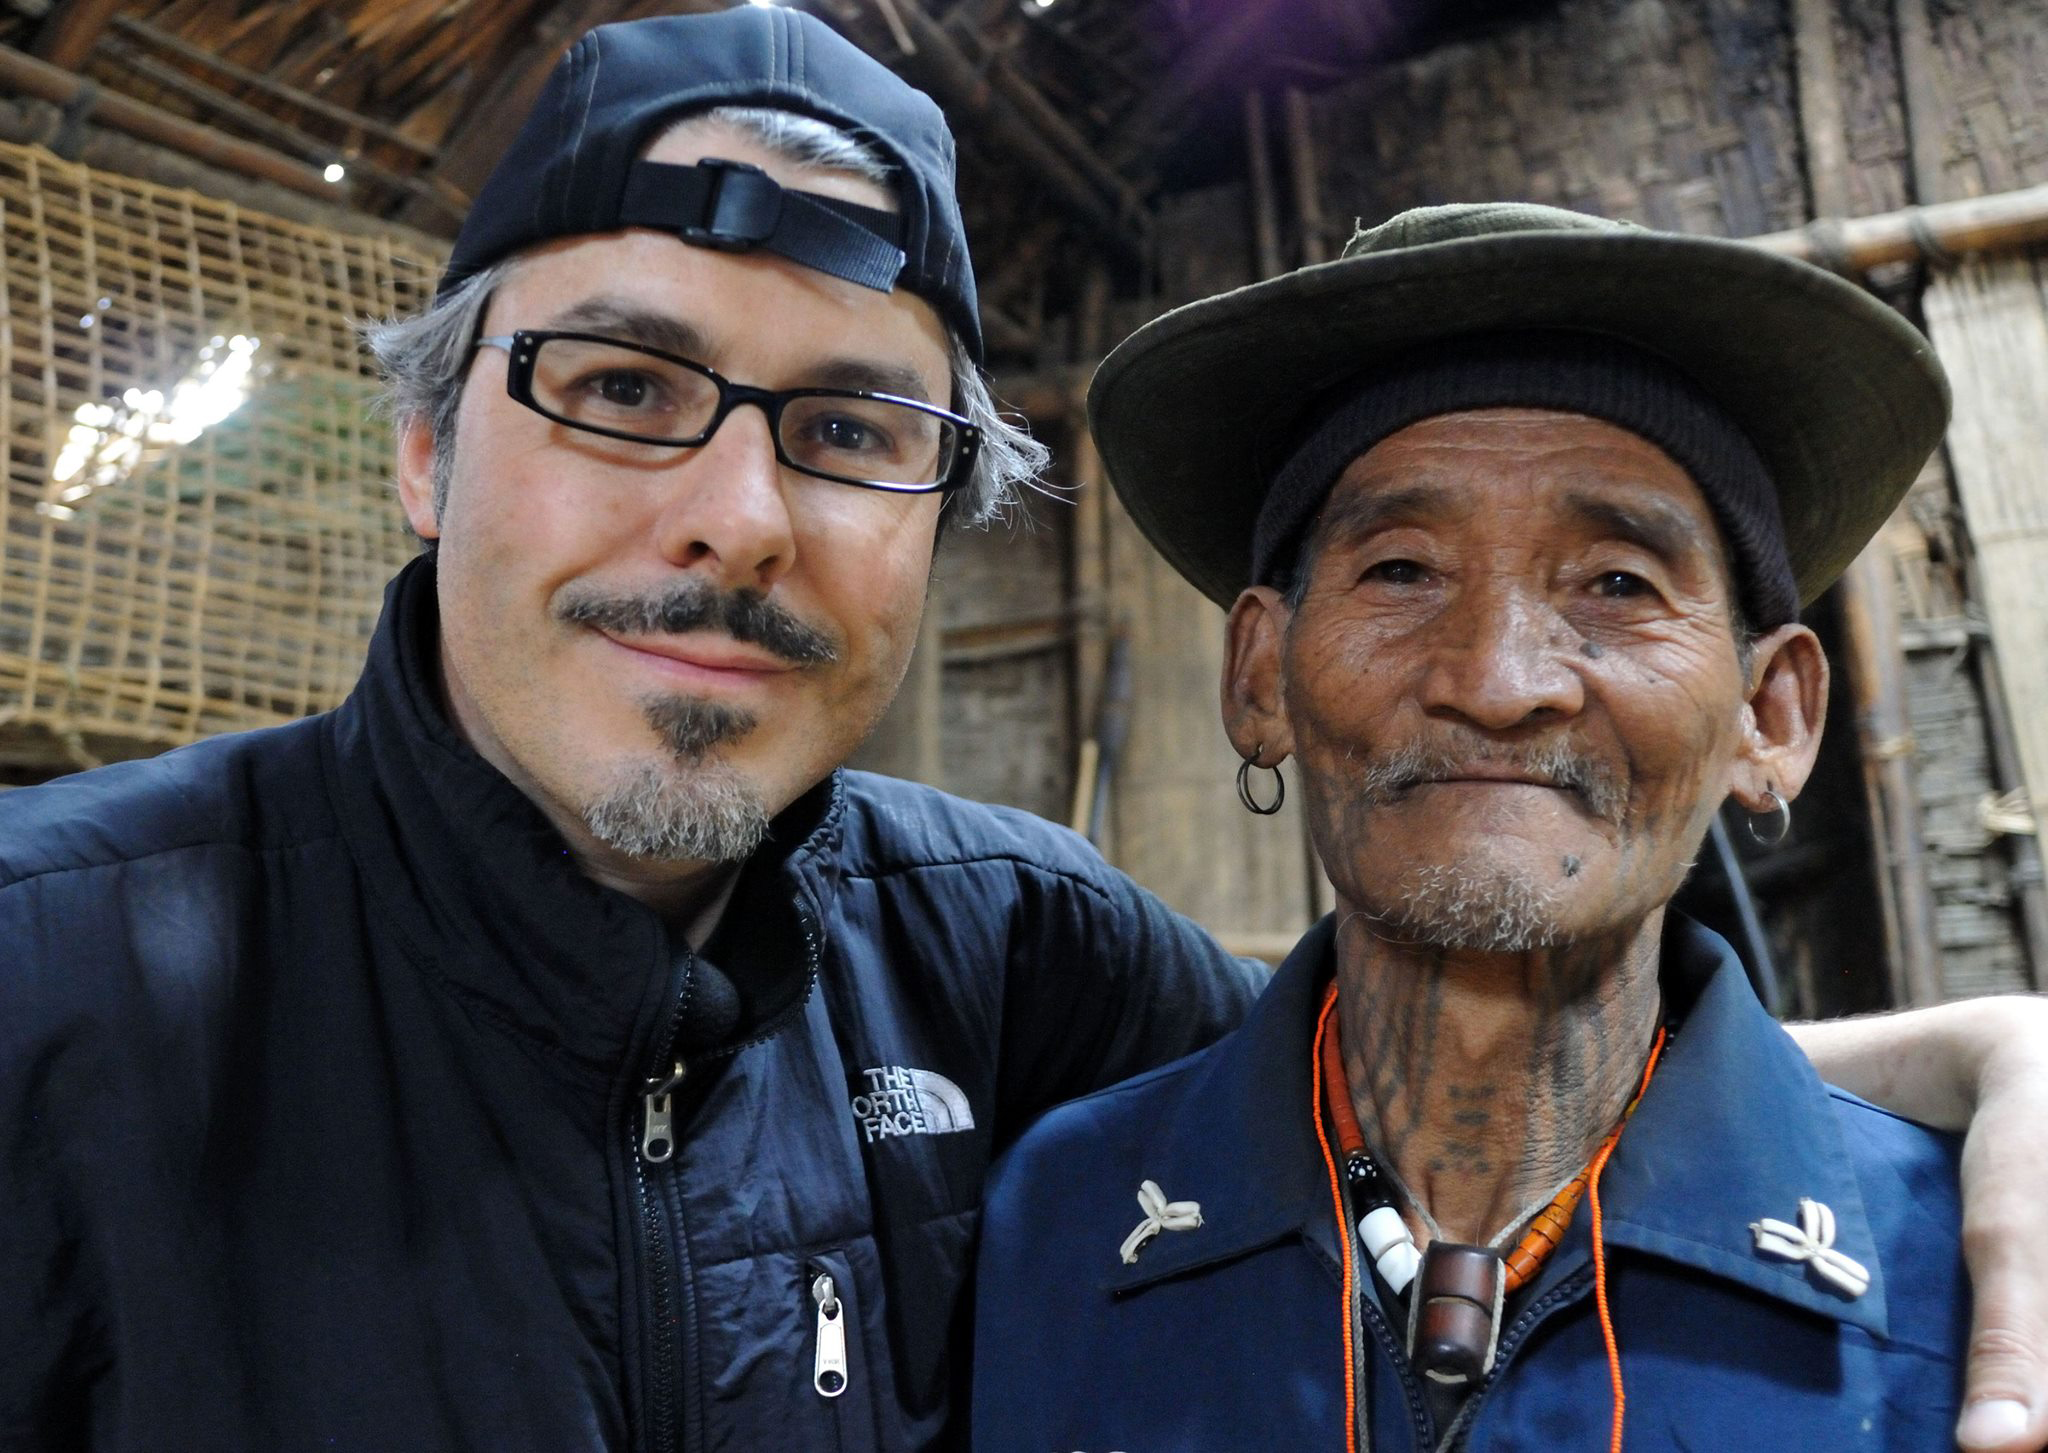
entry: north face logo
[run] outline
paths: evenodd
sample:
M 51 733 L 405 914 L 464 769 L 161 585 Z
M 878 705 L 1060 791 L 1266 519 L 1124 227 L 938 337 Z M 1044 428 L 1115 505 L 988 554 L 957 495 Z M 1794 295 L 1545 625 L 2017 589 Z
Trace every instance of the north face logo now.
M 969 1101 L 959 1087 L 945 1077 L 931 1071 L 892 1066 L 862 1070 L 869 1089 L 853 1097 L 850 1106 L 868 1144 L 886 1138 L 918 1134 L 941 1134 L 973 1129 L 974 1121 Z

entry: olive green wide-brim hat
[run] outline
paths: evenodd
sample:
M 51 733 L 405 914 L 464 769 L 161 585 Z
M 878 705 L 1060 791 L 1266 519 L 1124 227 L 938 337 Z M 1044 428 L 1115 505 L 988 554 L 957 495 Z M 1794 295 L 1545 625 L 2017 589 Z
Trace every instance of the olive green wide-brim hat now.
M 1251 536 L 1270 480 L 1310 408 L 1346 378 L 1421 346 L 1496 333 L 1560 330 L 1613 338 L 1662 359 L 1683 373 L 1750 437 L 1776 485 L 1788 554 L 1802 604 L 1810 603 L 1844 570 L 1890 514 L 1942 437 L 1950 409 L 1947 381 L 1927 339 L 1891 309 L 1848 281 L 1792 259 L 1731 240 L 1675 235 L 1532 204 L 1475 204 L 1413 209 L 1355 237 L 1341 258 L 1174 309 L 1135 332 L 1104 360 L 1089 390 L 1089 417 L 1108 476 L 1137 526 L 1183 576 L 1226 609 L 1251 581 Z

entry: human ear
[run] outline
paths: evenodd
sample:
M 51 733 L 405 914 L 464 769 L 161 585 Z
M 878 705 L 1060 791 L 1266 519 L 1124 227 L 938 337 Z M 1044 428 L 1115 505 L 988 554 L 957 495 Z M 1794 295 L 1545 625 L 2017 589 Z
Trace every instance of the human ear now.
M 1752 812 L 1768 810 L 1772 792 L 1788 803 L 1795 798 L 1812 772 L 1824 726 L 1829 677 L 1829 667 L 1814 632 L 1802 625 L 1788 622 L 1759 638 L 1753 650 L 1750 685 L 1731 793 Z
M 424 419 L 414 416 L 401 424 L 396 447 L 397 486 L 402 505 L 413 530 L 423 540 L 439 539 L 440 529 L 435 497 L 434 470 L 435 436 Z
M 1292 613 L 1277 590 L 1258 585 L 1244 590 L 1232 607 L 1226 626 L 1225 656 L 1221 684 L 1221 709 L 1226 732 L 1241 758 L 1256 758 L 1260 766 L 1276 766 L 1292 752 L 1292 734 L 1282 703 L 1282 659 L 1286 630 Z

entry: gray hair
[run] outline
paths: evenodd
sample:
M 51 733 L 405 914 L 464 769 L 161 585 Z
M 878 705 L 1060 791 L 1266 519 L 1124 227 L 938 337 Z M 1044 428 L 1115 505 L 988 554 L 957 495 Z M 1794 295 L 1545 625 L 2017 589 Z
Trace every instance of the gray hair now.
M 435 510 L 440 514 L 452 476 L 455 422 L 473 346 L 490 298 L 518 263 L 508 258 L 473 274 L 417 315 L 363 323 L 359 333 L 377 361 L 386 384 L 381 406 L 400 427 L 426 427 L 432 435 Z M 957 524 L 978 526 L 1003 517 L 1019 502 L 1021 488 L 1034 485 L 1050 459 L 1049 451 L 999 410 L 986 379 L 955 330 L 947 329 L 952 408 L 979 428 L 982 443 L 967 483 L 949 498 L 947 512 Z M 885 158 L 865 141 L 824 122 L 786 111 L 738 106 L 717 108 L 686 118 L 678 127 L 720 127 L 750 140 L 796 164 L 843 172 L 887 187 L 893 172 Z

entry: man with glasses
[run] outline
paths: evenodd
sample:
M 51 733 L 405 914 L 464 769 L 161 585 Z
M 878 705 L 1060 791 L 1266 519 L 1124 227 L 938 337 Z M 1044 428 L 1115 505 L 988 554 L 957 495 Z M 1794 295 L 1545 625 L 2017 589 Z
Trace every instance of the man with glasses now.
M 428 549 L 395 579 L 359 690 L 330 715 L 9 796 L 0 815 L 0 1245 L 0 1449 L 930 1448 L 959 1441 L 970 1248 L 989 1159 L 1045 1107 L 1206 1044 L 1241 1016 L 1261 978 L 1050 825 L 838 768 L 884 713 L 916 640 L 938 530 L 997 513 L 1044 454 L 997 416 L 979 371 L 980 331 L 943 120 L 930 102 L 807 16 L 749 7 L 601 28 L 572 48 L 466 222 L 432 308 L 367 332 L 392 384 L 401 506 Z M 1985 1056 L 1944 1021 L 1906 1044 L 1933 1066 L 1918 1093 L 2025 1065 L 2016 1039 Z

